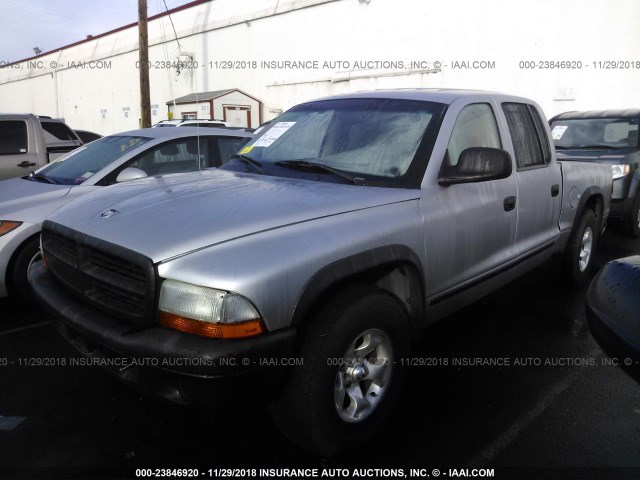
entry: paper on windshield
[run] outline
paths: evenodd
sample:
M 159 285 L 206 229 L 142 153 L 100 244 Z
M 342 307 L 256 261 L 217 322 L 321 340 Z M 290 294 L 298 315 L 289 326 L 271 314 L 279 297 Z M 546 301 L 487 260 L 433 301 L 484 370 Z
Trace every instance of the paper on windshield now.
M 552 139 L 555 140 L 560 140 L 568 127 L 569 126 L 565 126 L 557 125 L 553 128 L 552 133 Z
M 288 130 L 297 122 L 278 122 L 252 145 L 254 147 L 268 147 L 271 145 Z

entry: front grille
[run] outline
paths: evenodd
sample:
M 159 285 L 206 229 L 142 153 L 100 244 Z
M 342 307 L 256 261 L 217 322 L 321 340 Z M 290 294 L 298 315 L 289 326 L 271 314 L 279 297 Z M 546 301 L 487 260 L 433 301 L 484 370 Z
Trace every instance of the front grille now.
M 106 313 L 140 326 L 150 325 L 155 320 L 153 315 L 155 300 L 155 276 L 152 261 L 143 255 L 99 239 L 85 235 L 58 224 L 47 221 L 43 224 L 42 237 L 42 246 L 49 270 L 67 289 Z

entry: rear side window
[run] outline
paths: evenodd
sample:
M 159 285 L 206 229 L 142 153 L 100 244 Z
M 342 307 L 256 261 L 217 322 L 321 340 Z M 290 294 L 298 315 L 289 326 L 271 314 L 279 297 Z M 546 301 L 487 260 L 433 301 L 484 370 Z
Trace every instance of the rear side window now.
M 70 128 L 63 123 L 53 122 L 46 122 L 42 121 L 41 124 L 45 132 L 45 140 L 47 144 L 56 142 L 60 141 L 73 140 L 77 140 L 77 138 Z
M 517 165 L 519 169 L 546 165 L 550 159 L 550 150 L 544 128 L 540 120 L 536 111 L 530 106 L 526 104 L 516 103 L 503 103 L 502 107 L 506 117 L 514 148 Z
M 21 154 L 27 153 L 28 145 L 27 129 L 25 121 L 0 121 L 0 155 Z

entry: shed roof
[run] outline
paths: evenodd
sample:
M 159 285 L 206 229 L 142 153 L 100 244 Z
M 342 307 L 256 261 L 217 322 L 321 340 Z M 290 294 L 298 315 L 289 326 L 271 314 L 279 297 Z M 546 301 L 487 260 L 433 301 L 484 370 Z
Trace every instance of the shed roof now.
M 192 103 L 202 101 L 208 101 L 219 97 L 231 92 L 240 91 L 237 89 L 227 89 L 223 90 L 195 93 L 189 94 L 175 99 L 175 104 L 184 103 Z M 168 101 L 167 105 L 173 104 L 173 101 Z

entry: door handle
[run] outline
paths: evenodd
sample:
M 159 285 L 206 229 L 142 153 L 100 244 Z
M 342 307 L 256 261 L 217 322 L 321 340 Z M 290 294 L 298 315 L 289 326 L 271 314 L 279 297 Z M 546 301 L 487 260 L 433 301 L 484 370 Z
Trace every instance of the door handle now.
M 16 165 L 19 167 L 26 168 L 36 166 L 36 163 L 31 163 L 27 161 L 24 161 Z
M 554 184 L 551 188 L 551 195 L 552 197 L 556 197 L 559 195 L 560 191 L 560 187 L 558 184 Z
M 511 211 L 515 209 L 516 205 L 516 197 L 514 196 L 510 196 L 505 198 L 503 204 L 505 212 L 506 211 Z

